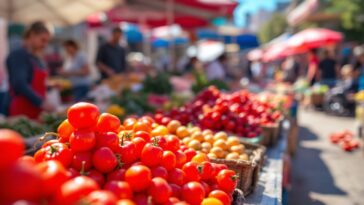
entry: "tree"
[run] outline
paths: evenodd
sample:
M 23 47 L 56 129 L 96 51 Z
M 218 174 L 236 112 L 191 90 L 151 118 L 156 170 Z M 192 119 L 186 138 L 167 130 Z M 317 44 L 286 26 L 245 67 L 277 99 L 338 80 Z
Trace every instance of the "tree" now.
M 266 43 L 284 33 L 287 27 L 287 23 L 286 18 L 285 16 L 279 13 L 274 13 L 269 21 L 268 21 L 259 29 L 258 34 L 259 38 L 262 43 Z

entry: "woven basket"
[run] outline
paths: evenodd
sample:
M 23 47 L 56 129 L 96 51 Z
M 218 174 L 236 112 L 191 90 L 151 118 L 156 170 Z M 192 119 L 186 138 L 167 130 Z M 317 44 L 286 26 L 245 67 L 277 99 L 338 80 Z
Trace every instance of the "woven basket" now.
M 262 130 L 262 134 L 263 138 L 261 141 L 261 144 L 265 146 L 270 146 L 275 145 L 278 140 L 279 132 L 279 123 L 275 123 L 277 124 L 266 126 L 268 125 L 263 125 L 261 126 Z
M 311 96 L 311 104 L 317 107 L 322 106 L 324 101 L 324 94 L 322 94 L 312 93 Z
M 237 184 L 237 188 L 243 191 L 244 197 L 255 191 L 258 180 L 260 170 L 263 165 L 266 149 L 264 146 L 249 143 L 245 142 L 241 142 L 245 147 L 246 152 L 250 157 L 250 161 L 241 160 L 237 160 L 215 159 L 210 160 L 215 163 L 224 164 L 228 166 L 228 168 L 234 170 L 237 174 L 239 178 Z

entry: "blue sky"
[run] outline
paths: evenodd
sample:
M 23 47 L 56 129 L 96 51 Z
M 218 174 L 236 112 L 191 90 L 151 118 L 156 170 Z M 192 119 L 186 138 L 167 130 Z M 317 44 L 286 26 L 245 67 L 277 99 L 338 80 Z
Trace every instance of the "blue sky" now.
M 234 14 L 235 22 L 237 26 L 244 27 L 246 22 L 246 14 L 248 13 L 253 14 L 259 10 L 262 9 L 272 11 L 274 11 L 278 2 L 288 2 L 291 0 L 237 0 L 241 3 L 240 4 L 236 9 Z

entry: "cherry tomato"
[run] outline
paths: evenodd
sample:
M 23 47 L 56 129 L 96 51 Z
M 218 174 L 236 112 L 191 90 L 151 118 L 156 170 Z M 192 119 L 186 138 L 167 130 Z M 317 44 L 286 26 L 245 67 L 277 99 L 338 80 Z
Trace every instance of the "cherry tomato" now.
M 174 184 L 169 184 L 170 188 L 171 186 L 172 191 L 172 195 L 171 195 L 172 197 L 181 198 L 181 190 L 182 190 L 181 186 Z
M 168 174 L 168 182 L 174 184 L 181 186 L 185 183 L 185 174 L 182 170 L 178 168 L 173 168 L 175 169 L 170 170 Z
M 195 181 L 199 181 L 201 179 L 200 174 L 198 170 L 198 164 L 194 162 L 188 162 L 183 166 L 182 170 L 184 171 L 185 175 L 185 180 L 188 182 Z
M 132 190 L 130 186 L 127 182 L 121 181 L 110 181 L 106 183 L 104 187 L 105 190 L 108 190 L 115 194 L 116 197 L 120 199 L 131 199 L 133 198 L 133 194 Z
M 115 169 L 118 164 L 117 158 L 116 157 L 110 148 L 106 147 L 101 147 L 95 151 L 92 157 L 93 164 L 96 170 L 100 171 L 102 173 L 106 173 L 110 172 Z
M 120 181 L 124 181 L 125 179 L 125 177 L 126 169 L 118 169 L 112 172 L 107 175 L 107 181 L 111 181 L 113 180 Z
M 209 197 L 212 197 L 220 200 L 223 204 L 224 205 L 231 205 L 231 201 L 229 195 L 224 192 L 224 191 L 219 190 L 215 190 L 211 192 L 210 191 Z
M 136 131 L 134 136 L 135 138 L 138 137 L 143 138 L 146 142 L 150 142 L 151 137 L 149 133 L 144 131 Z
M 67 113 L 67 117 L 69 122 L 74 128 L 79 129 L 87 129 L 95 127 L 97 123 L 99 115 L 100 115 L 99 109 L 95 105 L 88 103 L 84 102 L 80 102 L 73 105 L 68 109 Z
M 221 170 L 216 177 L 217 181 L 217 183 L 220 189 L 228 193 L 232 193 L 234 190 L 236 186 L 237 182 L 237 178 L 236 174 L 233 170 L 225 169 L 223 170 Z
M 178 168 L 182 168 L 183 166 L 187 161 L 187 159 L 186 154 L 181 151 L 177 151 L 176 153 L 175 151 L 176 159 L 176 167 Z
M 176 158 L 175 154 L 171 151 L 164 151 L 162 156 L 161 165 L 162 166 L 166 168 L 167 170 L 171 170 L 171 169 L 175 168 L 176 164 Z
M 50 160 L 56 160 L 60 161 L 63 165 L 64 167 L 68 167 L 71 164 L 72 160 L 72 152 L 65 144 L 61 143 L 55 143 L 46 147 L 42 148 L 35 153 L 34 157 L 35 161 L 39 163 L 40 162 Z
M 85 130 L 77 130 L 73 132 L 70 137 L 70 146 L 74 152 L 88 151 L 94 148 L 96 144 L 96 137 L 94 133 L 94 132 L 89 131 Z
M 60 187 L 59 188 L 56 194 L 56 201 L 61 202 L 63 203 L 61 204 L 75 204 L 82 198 L 86 196 L 92 192 L 98 190 L 99 188 L 98 184 L 95 181 L 88 177 L 84 176 L 78 176 L 78 177 L 71 179 L 66 182 Z
M 68 119 L 66 119 L 58 126 L 57 131 L 58 135 L 58 139 L 59 141 L 65 143 L 63 142 L 68 142 L 69 140 L 70 135 L 74 132 L 74 130 L 73 126 L 69 123 Z
M 101 132 L 112 132 L 117 133 L 119 128 L 121 124 L 119 119 L 117 116 L 107 113 L 103 113 L 99 116 L 96 127 L 96 131 Z
M 168 135 L 166 138 L 167 143 L 166 150 L 173 151 L 171 152 L 176 152 L 180 147 L 180 140 L 177 136 L 173 135 Z
M 36 166 L 37 170 L 41 173 L 42 179 L 42 192 L 45 196 L 49 196 L 53 194 L 64 182 L 68 180 L 68 178 L 66 170 L 60 162 L 55 160 L 50 160 L 41 163 Z
M 159 203 L 164 203 L 168 201 L 170 196 L 172 195 L 172 190 L 165 179 L 158 177 L 154 178 L 153 178 L 150 186 L 148 192 L 151 196 L 153 201 L 158 204 Z
M 97 190 L 90 193 L 83 199 L 82 200 L 83 203 L 95 205 L 114 205 L 116 204 L 118 199 L 117 198 L 112 192 L 105 190 Z
M 214 176 L 215 171 L 214 167 L 211 163 L 211 162 L 206 161 L 204 162 L 199 165 L 198 164 L 198 168 L 201 178 L 201 179 L 206 181 L 211 179 L 215 177 L 215 174 Z
M 154 167 L 159 165 L 162 159 L 163 153 L 163 149 L 157 145 L 156 144 L 148 143 L 144 146 L 144 147 L 141 154 L 141 162 L 146 165 L 150 167 Z
M 108 147 L 109 148 L 114 152 L 116 152 L 119 146 L 119 139 L 116 133 L 112 132 L 104 132 L 102 133 L 97 133 L 96 136 L 96 148 L 104 147 Z
M 138 137 L 134 137 L 132 140 L 133 144 L 135 145 L 136 153 L 136 157 L 139 159 L 141 155 L 141 153 L 143 149 L 147 142 L 142 138 Z
M 25 147 L 22 136 L 16 132 L 8 129 L 0 129 L 0 149 L 3 154 L 0 154 L 0 170 L 13 164 L 17 159 L 23 155 L 25 148 Z
M 200 183 L 196 182 L 189 182 L 182 187 L 182 196 L 184 200 L 192 205 L 200 205 L 205 196 L 205 192 L 203 187 Z
M 151 180 L 152 175 L 150 170 L 148 167 L 141 165 L 134 165 L 136 166 L 131 166 L 126 172 L 125 177 L 125 181 L 128 182 L 132 189 L 137 192 L 142 191 L 149 187 Z
M 159 167 L 155 167 L 151 168 L 152 176 L 153 178 L 158 177 L 160 177 L 166 179 L 168 178 L 168 173 L 167 169 L 162 166 L 157 166 Z
M 87 171 L 91 169 L 92 165 L 92 153 L 87 151 L 85 152 L 78 152 L 73 155 L 72 163 L 72 167 L 78 171 L 82 171 L 80 170 L 83 169 L 83 171 Z

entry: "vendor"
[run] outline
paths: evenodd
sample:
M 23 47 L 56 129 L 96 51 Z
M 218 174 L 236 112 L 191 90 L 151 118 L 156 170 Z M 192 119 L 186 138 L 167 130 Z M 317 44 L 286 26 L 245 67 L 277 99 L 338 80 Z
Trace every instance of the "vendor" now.
M 10 85 L 11 100 L 9 110 L 9 115 L 11 116 L 24 115 L 32 119 L 37 119 L 42 111 L 53 111 L 55 107 L 46 100 L 46 87 L 47 71 L 44 63 L 41 58 L 43 51 L 46 47 L 51 37 L 51 33 L 45 24 L 41 22 L 35 22 L 29 27 L 25 33 L 23 45 L 10 53 L 6 60 Z

